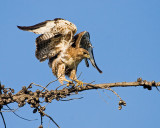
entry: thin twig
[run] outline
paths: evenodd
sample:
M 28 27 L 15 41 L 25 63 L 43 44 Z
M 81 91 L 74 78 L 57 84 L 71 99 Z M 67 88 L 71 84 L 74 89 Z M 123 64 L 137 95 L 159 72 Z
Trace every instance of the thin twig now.
M 49 118 L 50 118 L 50 121 L 51 119 L 53 123 L 59 128 L 60 128 L 58 124 L 53 120 L 53 118 L 48 115 L 44 113 L 45 116 Z
M 44 110 L 43 112 L 42 110 L 38 108 L 39 112 L 41 115 L 41 116 L 45 116 L 49 118 L 58 128 L 60 128 L 58 124 L 54 121 L 52 117 L 51 117 L 45 113 L 44 114 Z M 41 123 L 42 125 L 42 122 Z
M 18 110 L 19 108 L 19 107 L 15 109 L 3 109 L 6 111 L 0 111 L 1 112 L 14 112 Z M 7 105 L 6 104 L 6 106 L 7 106 Z
M 3 123 L 5 127 L 6 128 L 7 128 L 6 125 L 4 117 L 2 113 L 3 112 L 0 112 L 3 122 Z
M 11 109 L 2 108 L 3 110 L 7 110 L 5 111 L 4 112 L 8 111 L 7 112 L 12 110 L 13 111 L 15 110 L 13 109 L 9 110 Z M 2 111 L 1 110 L 1 112 L 2 112 Z
M 78 80 L 82 74 L 82 71 L 77 78 Z
M 42 88 L 44 89 L 42 90 L 46 90 L 49 91 L 47 88 L 40 85 L 38 84 L 32 83 L 29 85 L 33 85 L 38 86 Z M 50 83 L 51 83 L 51 82 L 50 81 Z
M 59 100 L 62 101 L 68 101 L 78 99 L 82 99 L 84 97 L 79 97 L 81 98 L 73 98 L 65 100 Z
M 6 105 L 16 116 L 24 120 L 30 121 L 39 120 L 37 119 L 32 119 L 34 120 L 27 119 L 23 117 L 20 116 L 13 111 L 12 110 L 8 105 Z
M 43 117 L 41 113 L 40 112 L 41 122 L 42 127 L 43 125 Z
M 63 84 L 59 86 L 54 90 L 59 90 L 57 89 L 63 86 L 67 84 Z
M 105 102 L 108 104 L 108 103 L 102 96 L 98 90 L 97 91 L 99 95 L 103 100 Z
M 110 99 L 112 98 L 103 90 L 103 93 Z
M 57 81 L 61 76 L 55 80 L 48 83 L 45 87 L 46 88 L 52 83 Z M 42 92 L 46 89 L 44 89 L 40 92 Z
M 122 99 L 113 89 L 109 88 L 104 88 L 111 91 L 121 100 L 122 100 Z

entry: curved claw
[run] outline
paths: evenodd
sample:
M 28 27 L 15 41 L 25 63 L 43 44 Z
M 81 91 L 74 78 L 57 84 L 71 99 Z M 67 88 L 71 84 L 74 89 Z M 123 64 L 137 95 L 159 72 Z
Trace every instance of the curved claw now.
M 83 82 L 79 80 L 75 80 L 75 82 L 77 82 L 76 86 L 80 86 L 83 87 Z
M 65 84 L 67 85 L 67 87 L 71 85 L 72 83 L 72 85 L 75 84 L 71 81 L 66 79 L 67 80 L 63 80 L 69 83 Z

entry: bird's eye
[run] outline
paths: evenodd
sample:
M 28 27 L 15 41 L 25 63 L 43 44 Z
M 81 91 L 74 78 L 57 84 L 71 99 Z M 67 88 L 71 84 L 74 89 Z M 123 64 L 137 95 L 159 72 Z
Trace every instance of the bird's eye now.
M 88 53 L 87 52 L 83 52 L 83 54 L 87 54 L 88 56 Z

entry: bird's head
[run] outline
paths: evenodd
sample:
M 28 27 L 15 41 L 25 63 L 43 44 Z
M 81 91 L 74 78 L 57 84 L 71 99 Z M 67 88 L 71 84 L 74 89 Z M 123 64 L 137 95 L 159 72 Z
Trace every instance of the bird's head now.
M 79 48 L 77 51 L 78 56 L 82 59 L 86 58 L 90 58 L 90 55 L 88 51 L 82 48 Z

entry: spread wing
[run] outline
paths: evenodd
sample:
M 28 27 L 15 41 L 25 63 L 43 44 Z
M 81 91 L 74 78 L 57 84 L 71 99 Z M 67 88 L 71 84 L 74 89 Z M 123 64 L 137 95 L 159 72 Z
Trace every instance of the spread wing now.
M 88 32 L 87 31 L 83 31 L 85 32 L 82 32 L 78 34 L 75 36 L 75 40 L 77 40 L 76 43 L 76 47 L 80 47 L 85 49 L 89 52 L 90 56 L 89 60 L 90 60 L 91 63 L 101 74 L 102 72 L 98 67 L 95 61 L 93 51 L 93 47 L 90 41 L 90 36 Z M 88 59 L 85 59 L 86 66 L 89 67 Z
M 38 60 L 43 61 L 47 59 L 52 57 L 57 56 L 57 54 L 67 48 L 72 44 L 72 39 L 77 30 L 76 26 L 72 23 L 66 20 L 59 18 L 57 18 L 53 20 L 48 20 L 38 24 L 31 26 L 17 26 L 18 28 L 22 30 L 27 31 L 33 32 L 37 34 L 41 34 L 40 36 L 36 38 L 36 50 L 35 54 Z

